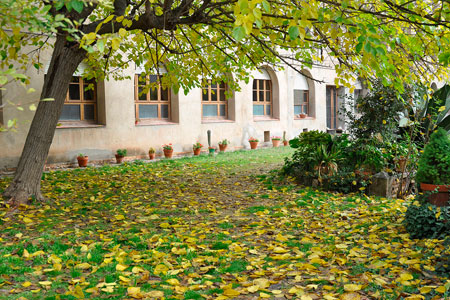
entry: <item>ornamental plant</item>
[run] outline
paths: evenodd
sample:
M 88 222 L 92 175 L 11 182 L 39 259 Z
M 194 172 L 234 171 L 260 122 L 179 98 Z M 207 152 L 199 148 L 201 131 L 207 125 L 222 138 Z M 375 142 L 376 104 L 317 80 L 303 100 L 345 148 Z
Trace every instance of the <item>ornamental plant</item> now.
M 155 153 L 156 152 L 154 148 L 152 147 L 150 147 L 148 153 L 151 154 Z
M 425 147 L 424 151 L 418 162 L 418 168 L 416 176 L 416 181 L 419 183 L 424 183 L 440 185 L 450 184 L 450 140 L 449 136 L 445 130 L 439 127 L 430 137 L 430 141 Z
M 84 158 L 86 155 L 82 153 L 79 153 L 77 157 L 82 158 Z
M 258 142 L 260 141 L 256 138 L 252 137 L 250 137 L 248 141 L 251 142 Z
M 119 156 L 123 156 L 123 157 L 127 155 L 127 149 L 118 149 L 116 152 L 117 155 Z
M 193 149 L 200 149 L 204 146 L 199 142 L 195 142 L 197 143 L 193 144 Z
M 228 145 L 229 143 L 230 142 L 226 139 L 223 140 L 218 142 L 219 145 Z
M 281 140 L 281 137 L 279 136 L 272 136 L 272 138 L 270 139 L 275 140 Z
M 163 146 L 162 146 L 164 150 L 173 150 L 173 147 L 171 143 L 167 144 L 163 144 Z

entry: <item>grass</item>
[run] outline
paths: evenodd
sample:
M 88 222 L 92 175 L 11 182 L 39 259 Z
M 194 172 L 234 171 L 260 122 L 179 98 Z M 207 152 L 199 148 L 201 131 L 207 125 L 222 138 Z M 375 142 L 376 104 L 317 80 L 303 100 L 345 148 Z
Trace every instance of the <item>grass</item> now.
M 447 297 L 447 279 L 432 272 L 437 260 L 448 251 L 439 240 L 410 240 L 401 223 L 405 206 L 404 201 L 353 195 L 332 194 L 308 188 L 298 187 L 289 180 L 282 181 L 270 175 L 270 170 L 281 166 L 284 158 L 294 152 L 289 147 L 281 147 L 220 154 L 213 157 L 207 155 L 148 163 L 140 161 L 123 165 L 50 172 L 43 175 L 42 189 L 48 200 L 43 203 L 37 203 L 13 213 L 0 209 L 0 299 L 113 299 L 136 298 L 196 299 L 272 297 L 336 299 L 348 297 L 399 299 L 426 291 L 426 298 Z M 0 179 L 0 190 L 4 189 L 10 179 Z

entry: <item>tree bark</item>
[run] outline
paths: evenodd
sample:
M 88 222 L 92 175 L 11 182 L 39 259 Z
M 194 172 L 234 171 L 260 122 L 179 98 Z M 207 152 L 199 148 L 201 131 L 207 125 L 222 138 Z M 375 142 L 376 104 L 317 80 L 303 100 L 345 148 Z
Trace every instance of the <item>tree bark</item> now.
M 40 101 L 30 127 L 13 181 L 6 190 L 3 196 L 13 205 L 25 204 L 29 202 L 32 197 L 38 200 L 43 200 L 40 183 L 45 163 L 54 135 L 55 131 L 64 103 L 70 81 L 79 64 L 86 56 L 86 50 L 80 49 L 78 44 L 70 44 L 66 39 L 66 35 L 58 35 L 55 44 L 49 68 L 44 80 L 44 83 L 40 99 L 53 98 L 53 101 Z

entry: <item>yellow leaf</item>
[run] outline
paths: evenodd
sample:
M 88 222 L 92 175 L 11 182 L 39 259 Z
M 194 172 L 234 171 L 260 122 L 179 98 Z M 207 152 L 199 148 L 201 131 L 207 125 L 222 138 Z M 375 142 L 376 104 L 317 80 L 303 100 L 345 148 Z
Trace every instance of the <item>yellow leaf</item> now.
M 78 269 L 82 269 L 83 270 L 88 269 L 92 266 L 88 263 L 81 263 L 74 266 L 76 267 L 74 268 Z
M 363 285 L 351 284 L 345 284 L 344 286 L 344 290 L 348 292 L 352 292 L 361 290 L 362 286 Z
M 136 266 L 132 268 L 132 273 L 136 274 L 142 272 L 144 272 L 144 269 L 140 267 L 139 267 Z
M 33 220 L 27 217 L 24 217 L 23 219 L 24 223 L 28 223 L 26 224 L 31 223 L 33 222 Z
M 136 299 L 140 299 L 144 297 L 140 290 L 140 287 L 128 287 L 127 290 L 127 294 L 131 297 Z
M 161 274 L 161 273 L 165 275 L 167 273 L 168 269 L 168 267 L 162 264 L 160 264 L 156 266 L 154 270 L 154 274 L 157 275 Z
M 72 293 L 72 295 L 78 299 L 82 299 L 84 298 L 84 294 L 82 289 L 80 285 L 77 285 Z
M 426 294 L 430 292 L 430 290 L 431 292 L 433 288 L 429 286 L 423 286 L 425 287 L 421 287 L 419 290 L 421 294 Z
M 253 284 L 257 286 L 261 289 L 264 289 L 270 286 L 270 283 L 268 279 L 264 278 L 260 278 L 253 280 Z
M 25 249 L 24 248 L 23 255 L 24 258 L 29 258 L 30 256 L 29 252 Z
M 171 285 L 178 285 L 180 284 L 178 280 L 174 278 L 170 278 L 172 279 L 168 279 L 167 282 L 168 283 Z
M 22 233 L 17 233 L 15 236 L 15 237 L 20 239 L 23 235 Z
M 224 289 L 223 295 L 230 297 L 232 297 L 240 295 L 240 292 L 237 291 L 231 288 L 226 288 L 228 289 Z
M 302 300 L 312 300 L 312 298 L 308 295 L 303 295 L 299 298 Z
M 359 294 L 355 293 L 347 293 L 343 295 L 342 295 L 340 299 L 343 300 L 360 300 L 361 298 Z
M 251 293 L 253 293 L 259 290 L 259 286 L 255 285 L 251 286 L 246 289 Z
M 52 282 L 50 281 L 40 281 L 39 284 L 43 286 L 48 286 L 52 284 Z
M 116 271 L 123 271 L 128 268 L 128 266 L 120 264 L 117 264 L 116 267 Z
M 162 223 L 158 226 L 162 228 L 166 228 L 170 227 L 170 224 L 169 223 Z
M 441 106 L 438 110 L 438 112 L 440 112 L 444 111 L 446 107 L 445 106 Z
M 275 247 L 273 250 L 274 253 L 280 254 L 289 252 L 289 250 L 287 250 L 281 247 Z
M 119 279 L 122 281 L 127 283 L 131 281 L 131 279 L 123 276 L 119 276 Z
M 159 298 L 164 297 L 164 292 L 156 290 L 153 290 L 145 294 L 145 296 L 156 298 Z
M 261 292 L 259 295 L 261 298 L 269 298 L 272 296 L 266 293 Z
M 402 273 L 400 276 L 400 281 L 407 281 L 413 279 L 413 276 L 409 273 L 405 272 L 407 273 Z
M 435 291 L 436 291 L 443 294 L 444 292 L 445 294 L 446 290 L 445 286 L 441 286 L 435 289 Z
M 123 220 L 126 218 L 122 215 L 116 215 L 114 216 L 116 220 Z
M 23 283 L 22 284 L 23 287 L 27 287 L 31 286 L 31 282 L 27 281 Z

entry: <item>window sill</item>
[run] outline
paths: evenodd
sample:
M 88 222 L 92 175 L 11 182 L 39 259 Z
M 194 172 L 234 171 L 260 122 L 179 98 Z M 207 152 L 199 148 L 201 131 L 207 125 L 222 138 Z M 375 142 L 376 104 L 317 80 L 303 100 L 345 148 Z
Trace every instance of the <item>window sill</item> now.
M 95 124 L 80 122 L 60 122 L 59 125 L 57 125 L 56 129 L 67 129 L 86 128 L 100 128 L 105 127 L 105 125 L 99 124 Z
M 308 117 L 302 118 L 298 117 L 294 117 L 294 120 L 313 120 L 316 118 L 312 117 Z
M 177 125 L 179 124 L 171 121 L 165 120 L 143 120 L 134 125 L 137 127 L 148 126 L 152 126 L 169 125 Z
M 227 119 L 202 119 L 201 123 L 203 124 L 208 123 L 234 123 L 235 121 Z
M 264 117 L 260 116 L 262 117 L 254 117 L 253 120 L 254 122 L 269 121 L 280 121 L 280 119 L 269 117 Z

